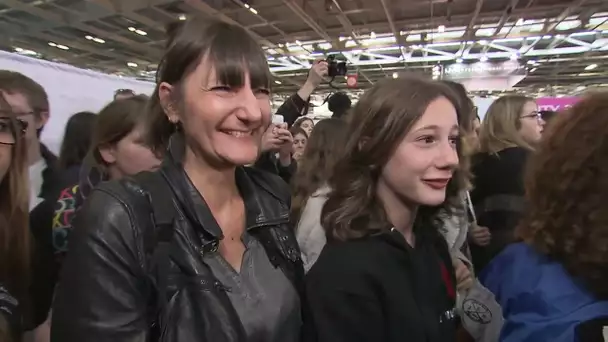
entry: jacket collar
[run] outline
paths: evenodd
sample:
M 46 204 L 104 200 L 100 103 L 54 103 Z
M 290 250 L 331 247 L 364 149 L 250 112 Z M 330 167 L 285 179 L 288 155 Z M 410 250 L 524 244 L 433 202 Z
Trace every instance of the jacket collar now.
M 40 143 L 40 150 L 41 156 L 44 161 L 46 165 L 45 169 L 42 172 L 42 186 L 38 195 L 38 197 L 46 199 L 48 197 L 54 195 L 54 189 L 55 191 L 58 183 L 57 158 L 44 144 Z
M 187 175 L 183 167 L 183 160 L 185 153 L 185 140 L 179 131 L 171 137 L 167 151 L 160 170 L 165 176 L 175 193 L 176 198 L 180 204 L 185 215 L 198 230 L 206 232 L 219 239 L 223 237 L 221 229 L 215 220 L 207 204 Z M 246 229 L 249 230 L 282 222 L 286 222 L 290 219 L 288 206 L 281 204 L 279 192 L 271 186 L 259 181 L 260 174 L 246 167 L 237 167 L 235 171 L 235 180 L 243 198 L 246 212 Z

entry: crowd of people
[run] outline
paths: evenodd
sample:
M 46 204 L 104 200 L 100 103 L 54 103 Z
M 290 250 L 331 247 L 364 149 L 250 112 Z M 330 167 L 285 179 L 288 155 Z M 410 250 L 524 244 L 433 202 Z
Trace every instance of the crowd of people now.
M 337 93 L 327 100 L 334 117 L 317 121 L 305 115 L 310 97 L 329 71 L 326 61 L 314 62 L 305 84 L 272 114 L 270 86 L 272 81 L 265 55 L 257 42 L 241 27 L 195 17 L 171 26 L 151 97 L 120 88 L 112 101 L 98 113 L 78 112 L 67 123 L 59 157 L 54 156 L 38 139 L 51 113 L 46 91 L 34 80 L 14 71 L 0 70 L 0 341 L 68 342 L 195 341 L 232 342 L 439 342 L 456 341 L 505 342 L 604 341 L 608 317 L 608 209 L 608 93 L 589 93 L 571 108 L 550 116 L 540 113 L 533 97 L 510 95 L 495 100 L 481 120 L 463 85 L 409 75 L 378 81 L 353 106 L 347 94 Z

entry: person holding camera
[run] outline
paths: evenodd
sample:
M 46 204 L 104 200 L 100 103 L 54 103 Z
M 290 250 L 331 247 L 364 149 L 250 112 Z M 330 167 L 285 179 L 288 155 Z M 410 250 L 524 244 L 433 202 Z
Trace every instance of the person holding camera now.
M 306 114 L 308 110 L 308 103 L 311 95 L 324 80 L 328 73 L 328 63 L 324 60 L 316 60 L 313 64 L 310 70 L 306 81 L 299 90 L 285 101 L 278 109 L 276 113 L 276 117 L 282 117 L 282 123 L 272 123 L 266 131 L 263 137 L 262 148 L 262 153 L 255 165 L 258 168 L 277 174 L 284 180 L 289 183 L 296 169 L 296 163 L 291 156 L 293 147 L 293 137 L 289 131 L 289 129 L 299 117 Z

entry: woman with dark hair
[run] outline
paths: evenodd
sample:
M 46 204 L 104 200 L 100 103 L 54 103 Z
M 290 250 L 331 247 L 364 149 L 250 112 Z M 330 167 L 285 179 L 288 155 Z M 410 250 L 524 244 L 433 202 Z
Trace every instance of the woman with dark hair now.
M 317 259 L 326 242 L 325 233 L 320 223 L 321 211 L 327 199 L 330 189 L 327 185 L 336 162 L 343 148 L 347 128 L 344 120 L 331 118 L 322 120 L 316 126 L 304 152 L 299 161 L 298 168 L 293 180 L 292 193 L 292 204 L 291 211 L 292 221 L 296 223 L 296 236 L 302 252 L 305 269 L 309 270 Z
M 96 114 L 89 112 L 80 112 L 71 116 L 66 125 L 58 162 L 58 167 L 65 170 L 75 166 L 80 166 L 90 147 L 93 128 L 95 124 Z
M 439 212 L 450 212 L 450 207 L 459 200 L 466 178 L 459 168 L 461 159 L 458 117 L 459 101 L 451 90 L 438 82 L 406 77 L 378 82 L 362 96 L 352 111 L 343 154 L 336 164 L 329 182 L 331 189 L 321 215 L 321 223 L 326 232 L 327 243 L 316 262 L 307 274 L 306 291 L 320 342 L 375 341 L 395 342 L 400 341 L 427 342 L 454 341 L 456 330 L 454 310 L 456 295 L 456 280 L 448 247 L 440 231 L 442 224 Z
M 16 342 L 21 340 L 22 328 L 22 321 L 28 310 L 28 288 L 30 281 L 30 235 L 28 227 L 29 198 L 27 164 L 27 152 L 25 137 L 26 123 L 14 118 L 6 112 L 11 110 L 4 99 L 0 99 L 0 245 L 0 341 Z
M 174 30 L 158 70 L 156 89 L 151 99 L 146 123 L 148 144 L 165 157 L 159 170 L 102 184 L 92 192 L 74 221 L 74 234 L 64 266 L 53 317 L 52 339 L 63 342 L 127 341 L 300 342 L 302 317 L 299 292 L 303 289 L 303 268 L 298 247 L 289 220 L 290 190 L 278 176 L 245 166 L 254 163 L 260 152 L 262 136 L 271 122 L 270 89 L 271 77 L 264 52 L 244 28 L 203 17 L 191 17 Z
M 91 145 L 92 133 L 96 118 L 96 114 L 89 112 L 80 112 L 71 116 L 66 125 L 57 165 L 59 170 L 62 174 L 62 178 L 67 178 L 73 181 L 78 179 L 80 167 Z
M 304 152 L 308 142 L 309 136 L 307 132 L 303 129 L 299 127 L 294 125 L 290 130 L 290 132 L 293 138 L 292 151 L 292 158 L 297 161 L 298 161 Z
M 332 112 L 332 118 L 341 118 L 345 116 L 351 108 L 352 103 L 348 95 L 342 92 L 336 92 L 329 97 L 327 101 L 329 111 Z
M 148 147 L 141 143 L 147 96 L 139 95 L 126 99 L 113 101 L 95 115 L 94 126 L 90 132 L 83 132 L 90 136 L 89 150 L 81 164 L 72 166 L 75 176 L 65 180 L 64 188 L 60 189 L 53 200 L 47 200 L 41 204 L 32 212 L 30 225 L 36 244 L 34 267 L 32 271 L 33 281 L 31 295 L 33 309 L 32 316 L 33 323 L 37 328 L 36 334 L 40 336 L 48 336 L 49 314 L 55 288 L 62 263 L 68 248 L 68 239 L 72 230 L 72 220 L 76 212 L 92 189 L 100 182 L 136 173 L 156 167 L 160 163 Z M 71 130 L 78 126 L 84 129 L 85 125 L 69 125 Z M 65 158 L 65 160 L 71 159 L 75 162 L 79 158 Z M 75 156 L 79 153 L 69 152 Z
M 506 248 L 489 264 L 480 276 L 483 282 L 495 295 L 505 314 L 505 323 L 499 340 L 505 342 L 601 341 L 605 339 L 605 328 L 608 324 L 608 211 L 606 205 L 608 198 L 608 141 L 605 134 L 608 124 L 608 93 L 597 93 L 583 99 L 568 110 L 556 117 L 529 163 L 525 179 L 527 211 L 515 232 L 520 242 Z

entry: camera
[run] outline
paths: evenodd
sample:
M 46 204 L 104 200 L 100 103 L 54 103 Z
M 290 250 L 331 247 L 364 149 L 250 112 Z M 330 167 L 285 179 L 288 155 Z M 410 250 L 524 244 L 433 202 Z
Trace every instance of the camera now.
M 348 69 L 345 61 L 336 61 L 336 56 L 334 55 L 329 55 L 326 60 L 328 64 L 328 77 L 345 76 L 347 73 Z

